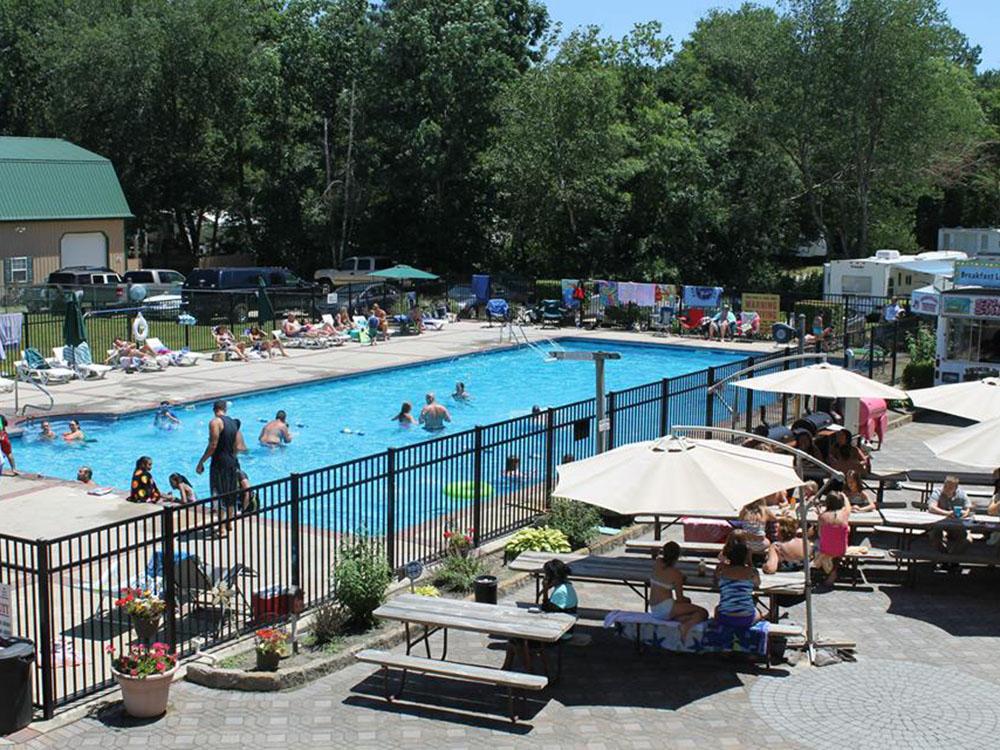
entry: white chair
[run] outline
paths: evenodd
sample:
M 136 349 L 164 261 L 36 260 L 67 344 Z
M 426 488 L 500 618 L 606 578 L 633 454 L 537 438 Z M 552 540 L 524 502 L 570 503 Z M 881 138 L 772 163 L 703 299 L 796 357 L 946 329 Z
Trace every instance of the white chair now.
M 27 379 L 31 379 L 46 385 L 69 382 L 76 376 L 75 372 L 68 368 L 59 366 L 45 360 L 45 366 L 32 366 L 27 363 L 25 352 L 22 350 L 22 359 L 15 362 L 15 368 L 19 375 Z
M 147 337 L 145 341 L 145 346 L 154 353 L 158 360 L 161 357 L 168 357 L 171 365 L 183 367 L 194 366 L 206 355 L 198 352 L 188 351 L 175 352 L 171 350 L 163 344 L 161 340 L 155 337 Z
M 77 377 L 81 379 L 102 379 L 114 368 L 108 365 L 98 364 L 92 362 L 81 362 L 74 359 L 73 363 L 68 362 L 65 357 L 65 347 L 59 346 L 52 349 L 53 355 L 52 362 L 58 366 L 67 368 L 75 371 Z

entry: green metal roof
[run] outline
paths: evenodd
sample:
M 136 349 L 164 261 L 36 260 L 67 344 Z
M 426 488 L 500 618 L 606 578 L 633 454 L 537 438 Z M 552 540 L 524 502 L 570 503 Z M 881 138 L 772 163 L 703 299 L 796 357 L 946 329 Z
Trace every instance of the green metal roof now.
M 132 216 L 111 161 L 61 139 L 0 137 L 0 221 L 56 220 L 61 219 L 125 218 Z

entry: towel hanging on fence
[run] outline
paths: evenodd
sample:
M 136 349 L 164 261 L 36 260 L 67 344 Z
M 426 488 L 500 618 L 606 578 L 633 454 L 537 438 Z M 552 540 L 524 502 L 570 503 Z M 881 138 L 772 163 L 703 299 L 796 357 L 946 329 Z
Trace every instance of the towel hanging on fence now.
M 0 359 L 5 359 L 5 350 L 10 349 L 19 350 L 22 336 L 23 321 L 24 317 L 22 313 L 7 313 L 5 314 L 0 314 Z
M 683 288 L 683 299 L 685 307 L 706 309 L 718 307 L 720 303 L 723 290 L 721 287 L 693 286 L 685 285 Z
M 598 292 L 600 303 L 602 307 L 611 307 L 619 305 L 618 288 L 617 282 L 611 281 L 598 281 Z

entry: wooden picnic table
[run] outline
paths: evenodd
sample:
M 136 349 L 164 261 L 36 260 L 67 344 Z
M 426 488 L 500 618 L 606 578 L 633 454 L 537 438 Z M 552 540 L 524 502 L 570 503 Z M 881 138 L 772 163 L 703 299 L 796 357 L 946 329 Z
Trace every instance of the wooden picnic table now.
M 945 530 L 963 528 L 970 532 L 991 533 L 1000 530 L 1000 517 L 981 514 L 975 514 L 967 519 L 958 519 L 950 515 L 946 516 L 916 509 L 883 509 L 881 512 L 884 520 L 882 526 L 901 529 L 903 533 L 900 546 L 903 549 L 909 549 L 916 531 L 928 531 L 933 527 Z
M 430 636 L 439 631 L 443 633 L 442 661 L 447 658 L 448 630 L 453 629 L 504 637 L 509 640 L 507 655 L 502 669 L 508 669 L 519 654 L 527 670 L 531 670 L 531 643 L 560 644 L 562 638 L 575 624 L 576 618 L 569 614 L 540 612 L 509 605 L 495 605 L 438 597 L 403 594 L 392 598 L 375 610 L 374 615 L 382 619 L 403 622 L 406 635 L 406 654 L 410 654 L 414 646 L 424 641 L 427 657 L 431 659 Z M 423 634 L 417 638 L 412 637 L 411 629 L 414 625 L 422 628 Z
M 507 565 L 512 570 L 532 573 L 536 580 L 536 602 L 541 598 L 542 567 L 550 559 L 560 559 L 571 567 L 570 579 L 574 581 L 626 586 L 643 598 L 644 609 L 648 610 L 650 580 L 653 568 L 652 558 L 632 557 L 616 557 L 569 553 L 559 554 L 540 552 L 524 552 Z M 767 608 L 772 622 L 777 622 L 780 614 L 779 596 L 800 596 L 804 594 L 804 573 L 760 574 L 761 584 L 755 592 L 755 598 L 760 599 L 766 597 L 768 601 Z M 685 589 L 712 591 L 716 590 L 714 577 L 715 563 L 704 561 L 699 563 L 680 561 L 677 566 L 685 575 Z

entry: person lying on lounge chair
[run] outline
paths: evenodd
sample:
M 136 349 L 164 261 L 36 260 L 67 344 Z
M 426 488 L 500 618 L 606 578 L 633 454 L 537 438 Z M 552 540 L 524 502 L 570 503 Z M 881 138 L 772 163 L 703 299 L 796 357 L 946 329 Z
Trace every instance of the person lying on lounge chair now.
M 275 350 L 285 357 L 289 357 L 279 338 L 269 338 L 258 326 L 254 325 L 249 330 L 248 334 L 252 350 L 271 359 L 275 356 Z

